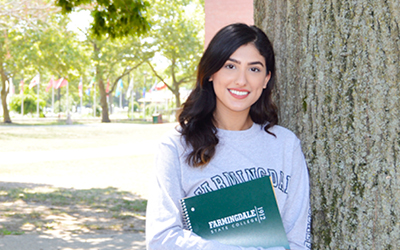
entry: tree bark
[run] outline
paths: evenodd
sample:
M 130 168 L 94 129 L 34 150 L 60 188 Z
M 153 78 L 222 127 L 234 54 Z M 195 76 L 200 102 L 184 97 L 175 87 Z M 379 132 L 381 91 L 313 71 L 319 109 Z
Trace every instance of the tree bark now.
M 99 47 L 98 43 L 95 39 L 93 42 L 92 40 L 94 56 L 96 63 L 96 79 L 98 84 L 100 96 L 100 104 L 102 108 L 102 115 L 101 113 L 102 118 L 101 121 L 104 122 L 110 122 L 109 116 L 108 109 L 107 97 L 103 79 L 103 69 L 100 63 L 100 53 L 101 47 Z M 96 113 L 96 110 L 93 111 Z
M 176 101 L 176 108 L 181 108 L 181 104 L 180 95 L 179 86 L 178 86 L 174 89 L 173 93 L 175 97 Z
M 398 0 L 346 0 L 340 1 L 318 0 L 254 0 L 255 24 L 264 30 L 273 42 L 277 60 L 277 76 L 276 101 L 280 110 L 280 124 L 292 130 L 300 137 L 308 164 L 311 181 L 311 198 L 313 219 L 312 232 L 314 249 L 396 249 L 400 240 L 400 87 L 400 33 L 399 29 L 400 15 L 400 4 Z
M 99 72 L 98 71 L 97 77 L 99 78 L 98 83 L 100 95 L 100 102 L 102 109 L 102 122 L 110 122 L 109 116 L 109 112 L 107 100 L 107 96 L 105 88 L 103 79 L 102 78 L 102 74 Z
M 107 100 L 107 97 L 105 89 L 103 80 L 100 80 L 98 86 L 99 84 L 100 96 L 100 101 L 102 109 L 102 122 L 110 122 L 109 116 L 109 112 Z
M 7 103 L 7 97 L 9 90 L 8 88 L 6 91 L 6 75 L 3 66 L 3 61 L 4 60 L 0 59 L 0 78 L 2 86 L 1 95 L 1 99 L 3 111 L 3 119 L 4 123 L 10 123 L 12 122 L 10 117 L 8 108 Z

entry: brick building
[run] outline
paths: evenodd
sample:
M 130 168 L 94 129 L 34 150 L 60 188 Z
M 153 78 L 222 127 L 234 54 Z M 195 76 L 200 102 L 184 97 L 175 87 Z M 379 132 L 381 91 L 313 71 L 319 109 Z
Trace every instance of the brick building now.
M 250 25 L 254 24 L 253 11 L 253 0 L 205 0 L 205 47 L 206 47 L 214 35 L 223 27 L 229 24 L 238 22 L 242 22 Z

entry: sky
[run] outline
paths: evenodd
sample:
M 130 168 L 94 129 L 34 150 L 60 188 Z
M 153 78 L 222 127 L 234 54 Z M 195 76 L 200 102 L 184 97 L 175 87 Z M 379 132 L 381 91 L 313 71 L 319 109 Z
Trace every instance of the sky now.
M 81 40 L 85 40 L 85 34 L 81 31 L 86 31 L 89 27 L 93 19 L 90 15 L 90 11 L 88 10 L 82 10 L 78 12 L 73 12 L 69 14 L 70 20 L 71 18 L 71 23 L 68 24 L 67 28 L 72 31 L 76 32 L 79 36 L 80 41 Z

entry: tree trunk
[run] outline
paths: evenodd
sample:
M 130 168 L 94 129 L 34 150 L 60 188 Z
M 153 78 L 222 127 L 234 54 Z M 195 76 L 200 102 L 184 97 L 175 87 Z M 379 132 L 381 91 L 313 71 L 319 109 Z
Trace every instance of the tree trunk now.
M 175 97 L 176 101 L 176 108 L 181 108 L 181 102 L 180 98 L 179 85 L 174 89 L 173 93 Z
M 109 116 L 109 112 L 107 100 L 107 97 L 103 80 L 101 78 L 98 83 L 99 87 L 100 97 L 100 101 L 102 109 L 102 122 L 110 122 Z
M 96 78 L 98 83 L 100 96 L 100 104 L 102 108 L 102 122 L 110 122 L 109 115 L 106 92 L 103 79 L 103 70 L 101 65 L 100 64 L 100 53 L 101 47 L 99 47 L 97 43 L 99 41 L 94 41 L 93 44 L 93 48 L 94 56 L 96 63 Z
M 6 92 L 6 77 L 5 72 L 3 66 L 3 62 L 4 61 L 0 60 L 0 71 L 2 88 L 1 93 L 1 100 L 3 111 L 3 119 L 4 123 L 11 123 L 11 119 L 10 117 L 8 108 L 7 103 L 7 97 L 9 90 L 8 88 Z
M 311 198 L 313 217 L 313 249 L 397 249 L 400 241 L 400 118 L 400 33 L 399 29 L 400 17 L 400 5 L 398 0 L 381 0 L 371 1 L 363 0 L 343 1 L 313 0 L 254 0 L 255 24 L 264 30 L 272 41 L 276 52 L 278 77 L 276 93 L 276 98 L 280 113 L 280 123 L 292 130 L 300 137 L 308 164 L 311 181 Z
M 2 84 L 3 88 L 1 92 L 1 98 L 3 110 L 3 119 L 4 123 L 12 123 L 9 113 L 6 100 L 7 100 L 7 94 L 8 94 L 5 90 L 5 84 Z

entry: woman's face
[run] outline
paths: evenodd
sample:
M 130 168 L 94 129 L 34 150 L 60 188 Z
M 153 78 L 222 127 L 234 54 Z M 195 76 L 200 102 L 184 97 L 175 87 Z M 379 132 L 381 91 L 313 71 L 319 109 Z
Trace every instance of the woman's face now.
M 249 43 L 238 48 L 225 63 L 224 66 L 211 76 L 210 79 L 213 83 L 214 89 L 216 96 L 216 114 L 221 116 L 236 114 L 241 114 L 248 115 L 250 108 L 259 98 L 267 84 L 270 78 L 270 74 L 267 75 L 267 70 L 265 60 L 253 43 Z

